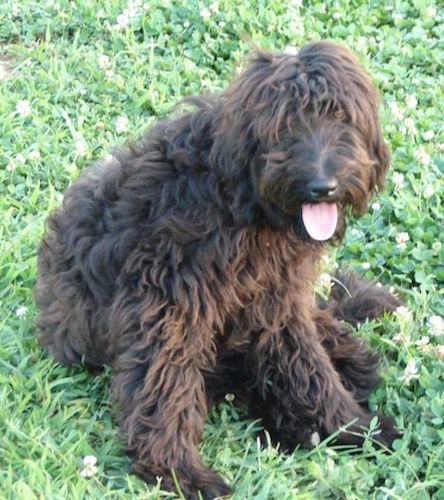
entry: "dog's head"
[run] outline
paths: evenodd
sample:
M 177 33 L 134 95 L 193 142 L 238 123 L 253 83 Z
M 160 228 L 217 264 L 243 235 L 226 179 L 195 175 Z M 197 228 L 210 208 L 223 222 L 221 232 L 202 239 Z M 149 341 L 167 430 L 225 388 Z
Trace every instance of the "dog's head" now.
M 266 215 L 277 225 L 294 227 L 301 235 L 316 240 L 325 240 L 341 237 L 345 226 L 345 213 L 349 207 L 354 214 L 364 213 L 372 193 L 383 185 L 390 158 L 389 151 L 383 139 L 377 111 L 378 94 L 369 76 L 349 50 L 331 42 L 314 42 L 302 48 L 297 55 L 256 52 L 249 64 L 223 95 L 222 133 L 230 135 L 230 146 L 246 152 L 252 159 L 250 167 L 257 197 Z

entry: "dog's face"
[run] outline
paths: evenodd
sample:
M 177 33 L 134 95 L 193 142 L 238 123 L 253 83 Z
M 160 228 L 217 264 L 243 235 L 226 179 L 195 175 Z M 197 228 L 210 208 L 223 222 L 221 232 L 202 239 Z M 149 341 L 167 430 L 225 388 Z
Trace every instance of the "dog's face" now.
M 363 213 L 373 192 L 383 185 L 390 158 L 388 149 L 382 137 L 377 111 L 378 97 L 370 78 L 347 49 L 328 42 L 316 42 L 305 47 L 295 56 L 260 52 L 225 94 L 231 113 L 227 118 L 238 142 L 256 144 L 255 159 L 251 167 L 252 175 L 259 201 L 268 217 L 278 226 L 292 226 L 302 237 L 322 241 L 341 237 L 345 227 L 345 215 L 348 208 L 355 214 Z

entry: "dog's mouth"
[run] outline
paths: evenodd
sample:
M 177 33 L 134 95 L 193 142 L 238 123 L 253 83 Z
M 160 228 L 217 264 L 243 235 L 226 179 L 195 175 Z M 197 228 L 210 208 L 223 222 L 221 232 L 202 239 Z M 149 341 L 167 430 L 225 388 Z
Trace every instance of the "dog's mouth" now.
M 336 203 L 332 202 L 319 202 L 315 203 L 306 203 L 302 204 L 302 220 L 305 228 L 310 237 L 318 241 L 325 241 L 331 238 L 335 233 L 338 221 L 338 207 Z

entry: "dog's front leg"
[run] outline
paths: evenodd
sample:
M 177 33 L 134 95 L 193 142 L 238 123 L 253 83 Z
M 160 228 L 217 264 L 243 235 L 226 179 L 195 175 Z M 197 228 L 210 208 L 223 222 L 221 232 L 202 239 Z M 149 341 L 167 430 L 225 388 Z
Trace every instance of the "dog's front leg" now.
M 141 328 L 138 332 L 126 333 L 115 363 L 116 372 L 112 386 L 121 410 L 121 427 L 127 443 L 127 450 L 133 460 L 135 472 L 147 481 L 155 481 L 158 476 L 163 478 L 163 487 L 175 490 L 174 474 L 186 498 L 198 498 L 198 491 L 205 500 L 228 494 L 230 490 L 221 477 L 202 463 L 198 450 L 207 409 L 202 369 L 212 363 L 212 344 L 197 324 L 191 325 L 185 321 L 178 307 L 165 306 L 159 309 L 157 320 Z
M 255 369 L 256 387 L 252 394 L 253 411 L 261 417 L 266 428 L 275 442 L 279 442 L 284 449 L 291 449 L 298 444 L 310 448 L 319 441 L 355 420 L 357 421 L 338 437 L 338 442 L 361 445 L 363 428 L 368 427 L 373 415 L 359 405 L 351 393 L 344 386 L 327 353 L 319 341 L 315 325 L 311 323 L 305 324 L 295 322 L 278 332 L 264 333 L 255 348 L 253 365 Z M 390 445 L 396 435 L 391 424 L 383 419 L 381 423 L 382 431 L 378 438 L 385 445 Z

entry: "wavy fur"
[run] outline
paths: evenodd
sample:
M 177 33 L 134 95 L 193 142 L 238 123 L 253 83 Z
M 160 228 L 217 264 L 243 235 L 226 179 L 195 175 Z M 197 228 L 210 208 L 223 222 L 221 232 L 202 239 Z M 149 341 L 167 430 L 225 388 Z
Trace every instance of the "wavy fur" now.
M 50 216 L 39 253 L 39 277 L 35 291 L 40 313 L 41 342 L 58 361 L 69 364 L 85 362 L 92 370 L 108 364 L 114 369 L 113 393 L 120 406 L 120 424 L 135 471 L 147 480 L 162 476 L 167 487 L 174 488 L 171 473 L 173 469 L 187 498 L 212 498 L 230 492 L 221 477 L 203 464 L 198 449 L 207 410 L 227 392 L 235 393 L 262 421 L 274 439 L 290 450 L 299 443 L 310 447 L 314 431 L 324 438 L 355 418 L 352 432 L 368 424 L 373 416 L 367 407 L 368 393 L 378 384 L 377 359 L 340 319 L 357 322 L 398 305 L 390 293 L 355 280 L 350 287 L 354 300 L 334 289 L 330 304 L 321 308 L 314 299 L 313 284 L 326 245 L 310 239 L 301 221 L 301 205 L 312 200 L 309 183 L 328 174 L 339 182 L 332 199 L 340 208 L 339 224 L 332 240 L 339 241 L 344 233 L 347 211 L 363 213 L 373 192 L 382 187 L 390 156 L 382 135 L 377 113 L 378 95 L 369 77 L 347 49 L 329 42 L 316 42 L 303 47 L 297 56 L 256 51 L 247 66 L 222 95 L 190 99 L 196 109 L 157 124 L 137 144 L 115 153 L 111 161 L 90 167 L 66 192 L 62 206 Z M 383 417 L 378 439 L 387 446 L 396 436 L 392 421 Z M 339 442 L 360 444 L 363 440 L 354 433 L 341 433 Z

